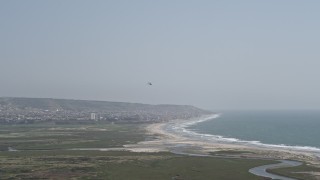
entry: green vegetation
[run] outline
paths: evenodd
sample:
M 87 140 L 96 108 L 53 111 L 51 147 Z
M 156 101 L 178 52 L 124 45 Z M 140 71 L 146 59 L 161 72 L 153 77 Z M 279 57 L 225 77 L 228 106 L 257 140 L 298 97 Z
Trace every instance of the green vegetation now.
M 1 179 L 102 179 L 129 180 L 153 179 L 157 180 L 168 179 L 217 179 L 221 180 L 236 179 L 245 179 L 247 180 L 264 179 L 248 173 L 249 168 L 275 162 L 263 160 L 237 159 L 232 159 L 209 157 L 193 157 L 178 155 L 170 153 L 137 153 L 125 151 L 105 151 L 83 150 L 70 150 L 73 148 L 110 148 L 121 147 L 125 144 L 135 143 L 151 137 L 145 134 L 141 127 L 144 125 L 124 124 L 102 124 L 91 125 L 56 125 L 48 124 L 26 125 L 8 125 L 0 127 L 0 169 Z M 247 153 L 240 151 L 223 151 L 218 153 L 222 154 Z M 17 151 L 8 151 L 8 146 L 10 150 L 19 150 Z
M 82 179 L 108 179 L 125 180 L 129 178 L 132 180 L 151 179 L 170 179 L 175 176 L 185 179 L 233 179 L 236 177 L 240 179 L 254 180 L 259 178 L 247 172 L 252 167 L 261 165 L 272 162 L 261 160 L 241 160 L 203 157 L 192 157 L 180 156 L 169 153 L 135 153 L 123 151 L 116 152 L 96 151 L 55 151 L 30 151 L 4 152 L 0 153 L 0 162 L 2 179 L 17 179 L 20 177 L 32 179 L 46 178 L 57 179 L 65 179 L 69 178 Z
M 268 170 L 268 172 L 281 175 L 298 179 L 315 180 L 319 179 L 313 176 L 312 175 L 313 172 L 320 172 L 320 168 L 317 168 L 309 165 L 303 164 L 303 165 L 295 167 L 286 168 L 282 168 L 276 169 Z
M 61 125 L 41 124 L 36 125 L 8 125 L 0 127 L 0 150 L 6 150 L 10 147 L 19 150 L 47 150 L 58 149 L 81 148 L 99 148 L 122 147 L 123 144 L 129 144 L 138 142 L 144 140 L 146 136 L 140 126 L 131 124 L 125 124 L 121 125 L 113 124 L 79 125 Z

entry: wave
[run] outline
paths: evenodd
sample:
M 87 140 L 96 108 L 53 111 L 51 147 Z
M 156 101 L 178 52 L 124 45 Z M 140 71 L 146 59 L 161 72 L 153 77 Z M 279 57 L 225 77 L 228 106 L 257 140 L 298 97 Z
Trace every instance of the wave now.
M 190 126 L 206 121 L 215 119 L 220 117 L 222 115 L 220 114 L 212 114 L 214 115 L 207 116 L 200 118 L 187 121 L 178 121 L 170 123 L 167 125 L 166 130 L 170 131 L 188 138 L 200 140 L 212 142 L 217 142 L 233 144 L 238 144 L 250 146 L 260 147 L 271 148 L 275 148 L 289 150 L 308 152 L 320 153 L 320 148 L 309 146 L 295 146 L 283 144 L 266 144 L 259 141 L 253 141 L 243 140 L 235 138 L 230 138 L 219 135 L 205 134 L 200 133 L 196 132 L 191 129 L 188 129 Z

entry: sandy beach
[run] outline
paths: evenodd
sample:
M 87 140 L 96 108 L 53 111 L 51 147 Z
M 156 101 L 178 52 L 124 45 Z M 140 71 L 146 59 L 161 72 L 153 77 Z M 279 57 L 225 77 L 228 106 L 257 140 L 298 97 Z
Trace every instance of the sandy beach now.
M 174 131 L 168 130 L 167 127 L 173 124 L 179 124 L 186 121 L 186 120 L 175 120 L 167 122 L 152 124 L 145 126 L 146 133 L 155 137 L 155 139 L 140 142 L 136 144 L 131 145 L 127 145 L 124 147 L 128 150 L 136 152 L 156 152 L 167 151 L 179 154 L 187 154 L 192 155 L 205 156 L 214 153 L 229 151 L 239 151 L 239 153 L 227 154 L 222 155 L 234 158 L 246 158 L 269 159 L 287 159 L 306 162 L 315 166 L 320 167 L 320 163 L 319 158 L 316 153 L 308 151 L 281 148 L 271 147 L 257 147 L 239 144 L 219 142 L 207 141 L 195 138 L 184 136 Z M 202 119 L 209 117 L 207 116 L 187 121 L 187 124 L 198 122 L 201 118 Z

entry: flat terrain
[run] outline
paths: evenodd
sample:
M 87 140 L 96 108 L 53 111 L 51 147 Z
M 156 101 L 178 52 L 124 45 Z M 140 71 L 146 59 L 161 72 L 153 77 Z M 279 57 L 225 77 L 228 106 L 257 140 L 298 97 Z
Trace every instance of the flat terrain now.
M 320 169 L 309 165 L 303 164 L 303 165 L 295 167 L 286 168 L 282 168 L 270 170 L 267 171 L 271 173 L 272 173 L 289 177 L 293 177 L 298 179 L 319 180 L 320 174 Z
M 44 151 L 38 152 L 32 151 L 10 152 L 5 152 L 1 153 L 0 163 L 1 169 L 1 179 L 17 179 L 21 178 L 38 179 L 46 178 L 51 179 L 68 179 L 72 178 L 77 179 L 124 179 L 135 179 L 139 180 L 144 179 L 170 179 L 175 176 L 179 179 L 233 179 L 236 177 L 242 179 L 262 179 L 247 172 L 251 167 L 262 165 L 271 162 L 259 160 L 241 160 L 201 157 L 192 157 L 180 156 L 169 153 L 134 153 L 128 152 L 74 151 L 55 151 Z
M 99 148 L 122 147 L 123 144 L 135 143 L 144 140 L 146 136 L 138 125 L 123 124 L 121 125 L 105 124 L 83 125 L 62 125 L 40 124 L 35 125 L 2 125 L 0 128 L 0 150 L 7 150 L 8 147 L 19 150 L 45 150 L 77 148 L 91 148 L 89 147 Z
M 83 150 L 70 150 L 74 148 L 118 148 L 126 144 L 134 143 L 148 139 L 154 138 L 145 134 L 143 130 L 143 125 L 121 124 L 67 125 L 37 124 L 39 125 L 9 125 L 0 127 L 0 179 L 117 179 L 140 179 L 186 179 L 217 179 L 221 180 L 226 179 L 245 179 L 247 180 L 264 179 L 248 173 L 248 169 L 265 164 L 273 163 L 273 161 L 263 160 L 233 159 L 206 157 L 194 157 L 178 155 L 167 152 L 151 153 L 140 153 L 124 151 L 105 151 Z M 303 179 L 309 179 L 310 176 L 303 175 Z M 302 174 L 294 174 L 294 176 L 302 177 Z M 291 172 L 289 167 L 286 172 Z

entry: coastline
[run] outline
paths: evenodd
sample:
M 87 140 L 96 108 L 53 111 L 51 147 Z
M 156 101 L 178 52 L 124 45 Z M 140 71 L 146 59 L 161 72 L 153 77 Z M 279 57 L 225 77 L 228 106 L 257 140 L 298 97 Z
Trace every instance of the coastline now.
M 187 121 L 172 123 L 170 124 L 174 124 L 172 126 L 178 126 L 178 128 L 176 127 L 171 129 L 175 129 L 174 130 L 170 132 L 177 133 L 180 135 L 199 139 L 197 140 L 201 140 L 211 142 L 218 142 L 224 144 L 232 144 L 248 146 L 256 148 L 258 147 L 261 148 L 276 149 L 285 150 L 289 150 L 301 152 L 308 152 L 313 153 L 319 157 L 320 157 L 320 148 L 308 146 L 300 146 L 296 145 L 294 146 L 279 144 L 269 144 L 263 143 L 259 141 L 254 141 L 238 139 L 232 137 L 228 138 L 218 135 L 206 134 L 198 133 L 188 129 L 191 125 L 197 124 L 205 121 L 212 120 L 213 120 L 220 117 L 220 114 L 215 114 L 213 115 L 208 117 L 204 116 L 198 119 Z M 175 131 L 180 130 L 180 133 Z M 170 128 L 170 125 L 165 125 L 169 126 Z
M 185 127 L 208 120 L 219 117 L 219 114 L 213 114 L 207 115 L 201 117 L 188 120 L 173 120 L 168 122 L 151 124 L 144 127 L 147 133 L 156 137 L 156 139 L 144 141 L 134 144 L 124 146 L 126 150 L 137 152 L 156 152 L 167 151 L 175 153 L 182 153 L 203 156 L 209 155 L 209 154 L 221 151 L 232 151 L 247 152 L 229 155 L 230 157 L 243 158 L 271 159 L 274 160 L 284 160 L 288 159 L 298 161 L 302 161 L 315 166 L 320 167 L 319 156 L 315 152 L 307 150 L 291 148 L 285 148 L 276 146 L 258 145 L 257 146 L 243 143 L 230 143 L 223 141 L 208 141 L 200 136 L 206 136 L 192 132 L 186 132 Z M 199 136 L 197 138 L 193 135 Z

